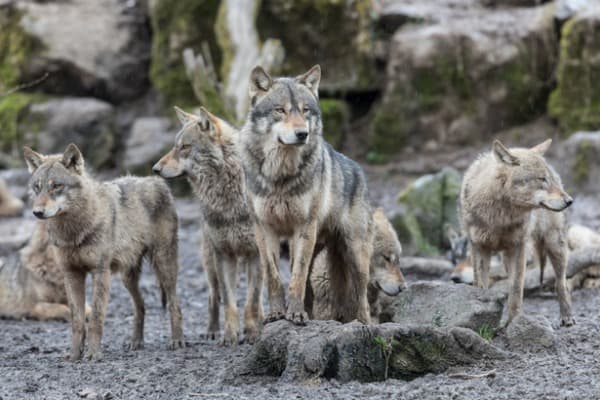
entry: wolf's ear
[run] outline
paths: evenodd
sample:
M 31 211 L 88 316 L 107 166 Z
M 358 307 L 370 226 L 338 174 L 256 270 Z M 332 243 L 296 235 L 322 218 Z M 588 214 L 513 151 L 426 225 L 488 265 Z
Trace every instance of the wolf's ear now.
M 211 113 L 204 107 L 200 107 L 199 119 L 199 123 L 202 130 L 207 131 L 211 133 L 211 135 L 220 135 L 221 126 L 220 119 Z
M 249 89 L 249 95 L 251 99 L 255 98 L 257 96 L 264 94 L 270 90 L 273 84 L 273 81 L 269 74 L 260 66 L 256 66 L 251 72 Z
M 79 149 L 74 143 L 70 143 L 63 154 L 62 164 L 68 169 L 73 169 L 77 173 L 82 175 L 84 167 L 84 162 L 82 154 Z
M 30 148 L 24 145 L 23 151 L 24 157 L 30 173 L 34 173 L 37 168 L 42 164 L 46 157 L 34 151 Z
M 497 161 L 509 165 L 519 165 L 519 161 L 517 157 L 512 154 L 499 140 L 495 140 L 493 144 L 492 151 Z
M 460 235 L 459 234 L 454 228 L 452 225 L 448 224 L 446 227 L 446 236 L 452 246 L 460 239 Z
M 199 118 L 193 114 L 183 111 L 183 110 L 176 106 L 174 106 L 175 111 L 178 118 L 180 122 L 184 125 L 193 120 L 197 120 Z
M 318 97 L 318 90 L 321 77 L 321 69 L 319 64 L 313 66 L 310 70 L 305 73 L 301 75 L 296 77 L 296 81 L 308 87 L 317 99 Z
M 547 140 L 529 149 L 539 154 L 540 155 L 544 155 L 547 151 L 552 143 L 552 139 L 547 139 Z

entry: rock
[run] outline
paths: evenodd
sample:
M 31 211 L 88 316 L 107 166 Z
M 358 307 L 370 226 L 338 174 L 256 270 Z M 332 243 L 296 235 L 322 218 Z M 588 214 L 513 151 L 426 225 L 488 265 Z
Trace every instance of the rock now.
M 111 157 L 116 145 L 113 123 L 113 107 L 108 103 L 92 98 L 81 98 L 66 97 L 49 100 L 30 105 L 19 126 L 19 130 L 22 130 L 25 143 L 39 152 L 45 154 L 63 152 L 67 145 L 72 142 L 77 144 L 82 151 L 87 164 L 96 167 L 105 166 L 113 161 Z
M 42 100 L 39 95 L 18 92 L 0 98 L 0 167 L 5 168 L 11 168 L 18 167 L 23 165 L 22 156 L 22 147 L 24 144 L 23 132 L 19 128 L 19 123 L 25 118 L 28 108 L 33 102 Z
M 415 282 L 396 297 L 391 305 L 381 313 L 380 320 L 410 325 L 420 325 L 438 327 L 460 327 L 469 328 L 477 332 L 486 327 L 494 330 L 499 324 L 502 314 L 506 294 L 477 288 L 468 285 L 434 281 Z
M 487 139 L 500 130 L 532 120 L 544 112 L 550 77 L 556 65 L 556 38 L 551 5 L 532 8 L 516 8 L 467 12 L 464 17 L 450 18 L 434 24 L 422 23 L 407 24 L 396 32 L 391 41 L 386 76 L 387 82 L 381 103 L 376 109 L 371 128 L 370 150 L 381 155 L 393 155 L 409 144 L 418 147 L 432 140 L 440 144 L 463 144 L 474 140 Z
M 577 13 L 581 11 L 595 7 L 600 7 L 600 1 L 596 0 L 558 0 L 554 3 L 556 3 L 554 15 L 557 20 L 562 21 L 569 19 Z
M 132 99 L 144 93 L 148 87 L 148 70 L 150 51 L 150 34 L 144 10 L 139 2 L 126 2 L 118 0 L 102 0 L 92 1 L 82 0 L 47 2 L 26 0 L 17 2 L 18 12 L 21 13 L 20 26 L 28 36 L 28 41 L 35 46 L 35 51 L 28 51 L 26 65 L 22 70 L 21 81 L 31 81 L 49 71 L 49 77 L 39 85 L 45 92 L 59 95 L 92 96 L 115 102 Z
M 131 129 L 131 132 L 126 142 L 125 156 L 123 165 L 125 169 L 134 174 L 146 175 L 151 173 L 151 169 L 154 164 L 173 146 L 175 138 L 175 133 L 172 126 L 171 120 L 167 118 L 149 117 L 143 117 L 135 120 Z
M 191 0 L 182 0 L 174 2 L 170 0 L 155 0 L 150 5 L 150 16 L 153 34 L 152 43 L 152 55 L 150 75 L 154 87 L 165 96 L 167 102 L 184 108 L 197 106 L 197 101 L 190 83 L 187 78 L 182 58 L 182 53 L 185 48 L 191 48 L 196 53 L 202 53 L 203 42 L 207 45 L 216 70 L 220 71 L 221 59 L 221 52 L 215 36 L 215 23 L 220 3 L 218 0 L 207 0 L 203 1 Z
M 257 13 L 257 26 L 261 40 L 276 38 L 281 40 L 286 54 L 282 69 L 282 73 L 295 76 L 308 70 L 313 64 L 320 63 L 323 73 L 320 88 L 321 92 L 373 90 L 381 86 L 378 80 L 379 74 L 375 67 L 375 61 L 372 55 L 372 43 L 370 39 L 371 0 L 340 1 L 334 0 L 311 1 L 305 0 L 290 1 L 286 0 L 275 0 L 261 3 Z M 318 23 L 307 23 L 307 21 L 318 21 Z
M 344 142 L 349 129 L 349 125 L 350 111 L 347 103 L 343 100 L 331 99 L 320 99 L 320 104 L 323 121 L 323 133 L 326 141 L 331 144 L 334 148 L 340 150 Z
M 417 253 L 424 255 L 433 255 L 438 253 L 441 248 L 447 247 L 447 240 L 445 236 L 446 225 L 458 227 L 457 204 L 460 188 L 461 176 L 457 171 L 451 168 L 445 168 L 436 174 L 425 175 L 417 179 L 398 195 L 398 201 L 404 208 L 404 213 L 400 216 L 396 217 L 394 221 L 398 232 L 408 231 L 408 235 L 400 234 L 401 241 L 407 250 L 405 254 Z
M 600 7 L 592 7 L 577 14 L 563 25 L 561 30 L 560 59 L 557 72 L 557 87 L 552 93 L 548 102 L 548 114 L 557 119 L 564 133 L 569 134 L 579 130 L 589 130 L 600 129 L 600 81 L 596 78 L 600 72 L 600 40 L 597 33 L 600 28 Z
M 600 172 L 600 131 L 593 132 L 577 132 L 564 142 L 557 151 L 560 153 L 559 158 L 564 161 L 557 165 L 558 169 L 563 181 L 570 190 L 575 190 L 582 193 L 595 194 L 600 190 L 600 182 L 597 177 Z
M 0 219 L 0 256 L 4 257 L 13 254 L 27 244 L 36 226 L 36 221 L 31 213 L 29 216 L 25 217 L 4 218 Z
M 530 352 L 537 352 L 542 351 L 555 350 L 557 345 L 557 339 L 554 331 L 549 321 L 543 315 L 530 315 L 520 314 L 514 318 L 512 322 L 507 327 L 504 336 L 510 350 L 514 350 Z
M 297 326 L 287 321 L 279 321 L 266 325 L 260 338 L 249 354 L 238 368 L 237 375 L 259 375 L 280 376 L 282 381 L 305 381 L 320 378 L 335 379 L 341 382 L 355 380 L 363 382 L 381 381 L 388 378 L 408 379 L 428 373 L 439 373 L 451 366 L 471 364 L 480 360 L 503 358 L 504 353 L 468 329 L 458 328 L 439 328 L 398 324 L 364 325 L 358 323 L 342 324 L 332 321 L 311 321 L 305 326 Z

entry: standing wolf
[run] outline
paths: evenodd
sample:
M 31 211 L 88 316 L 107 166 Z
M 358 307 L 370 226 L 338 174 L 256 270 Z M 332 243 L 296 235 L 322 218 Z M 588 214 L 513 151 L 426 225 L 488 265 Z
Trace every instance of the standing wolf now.
M 272 78 L 259 66 L 251 72 L 250 89 L 251 105 L 246 122 L 241 132 L 242 152 L 248 191 L 255 220 L 257 242 L 262 263 L 267 273 L 270 310 L 266 322 L 285 318 L 297 324 L 304 324 L 308 317 L 304 304 L 307 278 L 315 246 L 327 248 L 333 296 L 348 319 L 356 318 L 365 323 L 370 322 L 367 292 L 373 233 L 371 211 L 367 196 L 367 187 L 363 171 L 356 163 L 335 151 L 323 140 L 321 115 L 318 99 L 318 88 L 321 74 L 319 66 L 315 66 L 307 72 L 295 78 Z M 290 256 L 292 273 L 286 310 L 285 295 L 279 272 L 279 247 L 282 236 L 290 240 Z
M 509 290 L 507 324 L 522 310 L 523 291 L 526 263 L 526 242 L 531 236 L 542 253 L 547 253 L 555 270 L 557 291 L 560 307 L 561 325 L 573 325 L 570 296 L 566 286 L 567 243 L 562 214 L 558 224 L 549 219 L 538 221 L 532 215 L 535 209 L 544 209 L 554 212 L 560 212 L 572 204 L 573 200 L 563 189 L 559 176 L 544 160 L 543 155 L 552 143 L 550 139 L 530 149 L 517 148 L 509 149 L 496 140 L 490 153 L 483 154 L 466 171 L 461 187 L 460 200 L 463 229 L 471 242 L 474 271 L 474 284 L 487 289 L 489 281 L 490 258 L 493 252 L 503 251 L 503 262 L 511 283 Z
M 214 338 L 219 330 L 219 303 L 222 296 L 225 307 L 225 319 L 224 344 L 237 344 L 240 335 L 236 290 L 238 267 L 247 269 L 248 287 L 245 310 L 245 339 L 252 343 L 257 339 L 262 315 L 261 299 L 263 276 L 247 203 L 243 169 L 235 145 L 238 133 L 225 122 L 202 108 L 199 117 L 175 108 L 183 127 L 176 137 L 175 146 L 152 169 L 166 179 L 186 175 L 201 205 L 203 233 L 202 238 L 202 255 L 209 288 L 209 319 L 207 337 Z
M 139 288 L 139 282 L 143 258 L 147 255 L 157 276 L 164 300 L 168 303 L 171 320 L 172 339 L 170 348 L 184 347 L 182 331 L 182 319 L 179 301 L 176 295 L 176 282 L 178 269 L 177 226 L 177 217 L 169 189 L 163 181 L 157 178 L 143 178 L 127 177 L 104 183 L 98 182 L 89 177 L 84 170 L 84 159 L 76 145 L 70 144 L 62 155 L 41 155 L 25 146 L 24 155 L 31 173 L 30 186 L 33 197 L 33 212 L 36 217 L 46 220 L 49 241 L 54 245 L 57 262 L 64 269 L 66 291 L 72 318 L 72 342 L 70 360 L 79 360 L 83 355 L 85 335 L 85 280 L 87 273 L 91 273 L 93 285 L 92 313 L 88 331 L 89 359 L 96 360 L 101 358 L 100 346 L 111 280 L 111 272 L 120 272 L 124 284 L 131 294 L 134 307 L 133 332 L 130 347 L 135 350 L 143 345 L 144 304 Z

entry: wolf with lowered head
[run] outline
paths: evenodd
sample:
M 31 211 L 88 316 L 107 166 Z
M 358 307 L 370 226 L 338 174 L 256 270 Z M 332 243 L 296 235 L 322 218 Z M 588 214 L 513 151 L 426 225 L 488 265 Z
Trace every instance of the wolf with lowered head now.
M 201 107 L 199 117 L 176 108 L 177 115 L 183 126 L 176 138 L 174 147 L 154 165 L 153 171 L 165 178 L 187 177 L 200 203 L 202 226 L 202 256 L 209 289 L 209 313 L 207 337 L 214 339 L 219 331 L 219 304 L 222 297 L 225 313 L 225 325 L 223 343 L 227 345 L 237 344 L 240 337 L 236 290 L 239 269 L 246 269 L 248 285 L 245 309 L 245 340 L 253 344 L 259 335 L 262 316 L 262 296 L 263 276 L 247 201 L 242 164 L 235 145 L 238 132 L 226 122 Z
M 89 177 L 84 168 L 84 159 L 76 145 L 70 144 L 62 155 L 42 155 L 25 146 L 24 155 L 31 174 L 30 186 L 33 203 L 33 213 L 37 218 L 45 220 L 49 241 L 54 245 L 56 260 L 64 271 L 65 287 L 71 312 L 72 340 L 70 360 L 82 359 L 86 334 L 85 325 L 85 278 L 89 272 L 92 276 L 93 292 L 91 317 L 87 333 L 89 359 L 97 360 L 102 357 L 100 346 L 111 281 L 111 272 L 120 272 L 123 283 L 130 293 L 134 307 L 133 331 L 130 345 L 130 349 L 139 349 L 143 344 L 143 331 L 145 308 L 139 285 L 143 258 L 147 257 L 157 277 L 164 300 L 168 304 L 171 320 L 171 348 L 183 347 L 182 319 L 179 301 L 176 294 L 176 284 L 178 269 L 177 216 L 169 189 L 160 178 L 123 177 L 109 182 L 99 182 Z
M 255 218 L 256 237 L 261 259 L 267 275 L 270 310 L 265 322 L 284 318 L 298 324 L 304 324 L 308 318 L 305 306 L 307 279 L 315 248 L 327 248 L 328 263 L 330 270 L 332 297 L 340 303 L 338 309 L 345 319 L 357 319 L 364 323 L 370 322 L 367 294 L 370 261 L 373 248 L 373 226 L 365 176 L 359 165 L 333 149 L 323 138 L 323 129 L 318 94 L 321 71 L 318 65 L 296 78 L 285 77 L 273 78 L 260 67 L 256 67 L 251 74 L 249 91 L 251 103 L 246 122 L 242 129 L 240 141 L 251 211 Z M 288 290 L 287 306 L 279 271 L 279 247 L 282 237 L 290 240 L 291 279 Z

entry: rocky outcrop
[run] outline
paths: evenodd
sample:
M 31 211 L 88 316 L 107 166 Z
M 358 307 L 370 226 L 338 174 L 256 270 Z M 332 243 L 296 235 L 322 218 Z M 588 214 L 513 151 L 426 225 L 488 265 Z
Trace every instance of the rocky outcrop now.
M 560 61 L 557 73 L 557 87 L 552 93 L 548 103 L 548 109 L 549 115 L 557 119 L 566 134 L 570 134 L 578 130 L 591 130 L 600 128 L 600 80 L 596 78 L 600 73 L 600 40 L 597 33 L 600 28 L 600 4 L 595 7 L 591 7 L 576 14 L 564 24 L 561 31 L 560 54 Z
M 482 329 L 496 329 L 501 319 L 505 294 L 473 287 L 468 285 L 442 282 L 417 282 L 410 285 L 407 290 L 401 292 L 387 308 L 380 314 L 380 321 L 386 321 L 412 325 L 439 327 L 460 327 L 469 328 L 476 332 Z
M 126 170 L 134 174 L 147 175 L 152 172 L 152 166 L 174 145 L 176 132 L 173 129 L 171 120 L 167 118 L 151 117 L 144 117 L 135 120 L 126 143 L 125 154 L 123 166 Z
M 592 132 L 578 132 L 574 134 L 567 140 L 562 145 L 559 150 L 559 158 L 564 161 L 558 166 L 563 181 L 568 182 L 568 186 L 575 189 L 579 192 L 594 194 L 600 192 L 600 181 L 598 177 L 600 173 L 600 131 Z
M 311 321 L 305 326 L 297 326 L 287 321 L 279 321 L 266 325 L 259 340 L 237 370 L 237 375 L 247 376 L 260 375 L 278 376 L 285 381 L 306 381 L 318 378 L 335 379 L 342 382 L 354 380 L 364 382 L 379 381 L 389 378 L 408 379 L 428 373 L 440 373 L 452 366 L 471 364 L 481 360 L 503 358 L 504 353 L 469 329 L 459 328 L 440 328 L 399 324 L 363 325 L 358 323 L 342 324 L 332 321 Z
M 136 98 L 145 92 L 148 87 L 147 73 L 150 53 L 150 32 L 147 27 L 146 15 L 139 2 L 125 2 L 117 0 L 105 0 L 89 1 L 83 0 L 48 2 L 26 0 L 13 3 L 20 15 L 19 28 L 24 35 L 21 40 L 27 43 L 19 71 L 19 81 L 29 81 L 49 73 L 48 78 L 38 85 L 45 93 L 76 96 L 93 96 L 113 102 L 119 102 Z
M 389 45 L 389 61 L 387 67 L 387 84 L 381 103 L 375 111 L 372 127 L 371 151 L 383 154 L 393 154 L 409 144 L 420 146 L 427 142 L 460 144 L 483 138 L 489 138 L 493 133 L 510 126 L 526 122 L 543 113 L 551 79 L 556 63 L 557 45 L 552 10 L 549 5 L 540 7 L 488 10 L 464 8 L 464 15 L 449 14 L 451 18 L 432 17 L 433 25 L 425 19 L 404 26 L 395 33 Z

